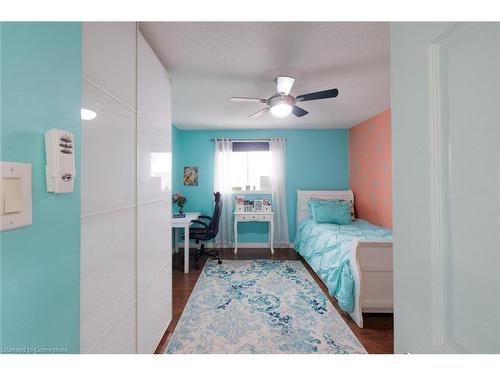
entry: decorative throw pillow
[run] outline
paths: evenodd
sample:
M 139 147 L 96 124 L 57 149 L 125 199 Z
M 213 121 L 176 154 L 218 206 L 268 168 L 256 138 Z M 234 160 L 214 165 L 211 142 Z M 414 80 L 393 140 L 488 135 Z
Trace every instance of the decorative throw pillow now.
M 355 212 L 354 205 L 352 200 L 347 201 L 342 199 L 334 199 L 330 200 L 317 198 L 310 198 L 310 201 L 344 201 L 348 202 L 350 209 L 351 219 L 354 223 L 355 219 Z M 309 202 L 309 206 L 310 208 L 310 204 Z
M 315 200 L 311 199 L 309 203 L 311 210 L 313 220 L 319 223 L 329 223 L 345 225 L 346 224 L 350 224 L 352 220 L 351 217 L 351 210 L 350 206 L 348 202 L 344 200 Z

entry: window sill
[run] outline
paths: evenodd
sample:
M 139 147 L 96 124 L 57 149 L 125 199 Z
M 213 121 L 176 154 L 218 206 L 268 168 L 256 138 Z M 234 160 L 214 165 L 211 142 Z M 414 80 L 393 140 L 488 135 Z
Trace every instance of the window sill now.
M 253 194 L 257 195 L 268 194 L 272 194 L 272 191 L 270 190 L 233 190 L 232 193 L 234 195 L 248 195 Z

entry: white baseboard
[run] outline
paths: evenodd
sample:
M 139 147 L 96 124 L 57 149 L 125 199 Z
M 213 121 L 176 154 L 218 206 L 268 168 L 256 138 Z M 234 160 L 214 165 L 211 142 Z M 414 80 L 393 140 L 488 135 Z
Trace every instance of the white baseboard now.
M 265 242 L 238 242 L 238 248 L 265 248 L 269 248 L 269 244 Z M 227 244 L 220 246 L 216 246 L 214 242 L 209 242 L 204 244 L 206 248 L 230 248 L 234 249 L 234 244 L 229 245 Z M 289 243 L 287 244 L 280 244 L 279 247 L 276 243 L 274 246 L 275 249 L 284 248 L 294 248 L 294 243 Z M 179 244 L 179 248 L 184 248 L 184 243 L 182 240 Z M 198 245 L 191 243 L 190 247 L 194 248 L 200 245 Z

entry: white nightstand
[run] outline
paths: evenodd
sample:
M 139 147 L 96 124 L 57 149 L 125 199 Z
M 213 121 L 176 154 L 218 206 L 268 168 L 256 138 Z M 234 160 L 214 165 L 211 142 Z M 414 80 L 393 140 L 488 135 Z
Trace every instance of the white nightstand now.
M 237 254 L 238 238 L 238 222 L 267 222 L 269 226 L 269 242 L 271 254 L 274 254 L 273 241 L 274 232 L 273 221 L 273 212 L 248 212 L 234 211 L 234 230 L 235 246 L 234 253 Z

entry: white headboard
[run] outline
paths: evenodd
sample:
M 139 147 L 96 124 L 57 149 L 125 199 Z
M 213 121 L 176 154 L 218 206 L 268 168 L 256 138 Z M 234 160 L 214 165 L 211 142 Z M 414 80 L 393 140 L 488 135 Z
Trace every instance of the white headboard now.
M 347 201 L 351 201 L 354 206 L 354 196 L 352 190 L 340 191 L 311 191 L 297 190 L 297 223 L 297 227 L 302 221 L 310 216 L 310 211 L 308 203 L 311 198 L 328 199 L 342 199 Z

